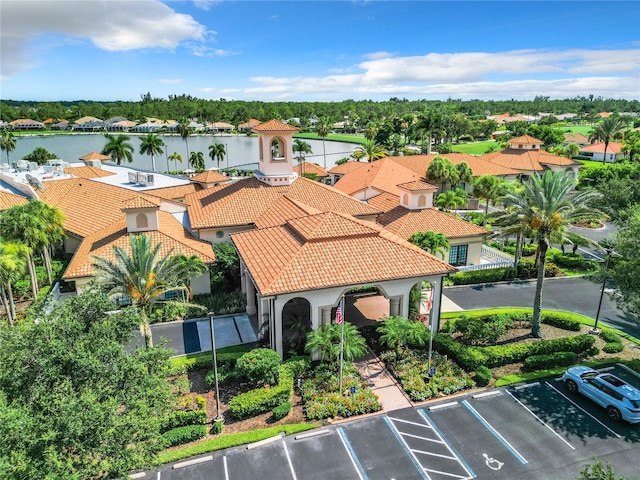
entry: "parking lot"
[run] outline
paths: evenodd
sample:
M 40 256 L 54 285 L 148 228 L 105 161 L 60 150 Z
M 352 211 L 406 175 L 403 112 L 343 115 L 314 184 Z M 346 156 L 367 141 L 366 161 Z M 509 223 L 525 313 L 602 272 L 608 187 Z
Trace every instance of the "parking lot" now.
M 342 423 L 295 436 L 274 439 L 264 444 L 231 448 L 163 467 L 157 472 L 143 472 L 132 477 L 151 479 L 221 480 L 312 479 L 396 480 L 415 479 L 435 480 L 452 479 L 575 479 L 583 465 L 596 456 L 604 462 L 610 462 L 617 473 L 631 478 L 638 475 L 640 460 L 640 426 L 612 422 L 601 408 L 582 396 L 568 392 L 558 377 L 488 391 L 475 395 L 447 399 L 420 407 L 404 409 Z M 616 365 L 613 373 L 640 388 L 640 377 Z

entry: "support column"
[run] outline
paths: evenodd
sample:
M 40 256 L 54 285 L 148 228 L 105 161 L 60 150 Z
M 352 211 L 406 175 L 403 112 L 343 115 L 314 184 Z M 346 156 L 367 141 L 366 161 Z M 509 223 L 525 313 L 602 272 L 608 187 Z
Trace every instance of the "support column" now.
M 282 315 L 283 305 L 274 304 L 274 322 L 273 326 L 274 336 L 274 346 L 277 353 L 283 358 L 283 336 Z
M 248 315 L 256 315 L 257 311 L 255 300 L 255 291 L 254 286 L 250 278 L 247 277 L 246 286 L 247 286 L 246 291 L 246 296 L 247 302 L 246 311 Z
M 246 268 L 243 261 L 241 259 L 240 262 L 240 281 L 241 291 L 246 294 L 246 280 L 247 282 Z
M 393 297 L 389 299 L 390 303 L 390 316 L 396 316 L 400 315 L 400 298 L 398 297 Z
M 442 299 L 443 285 L 443 279 L 442 277 L 436 280 L 429 280 L 432 286 L 433 292 L 432 306 L 430 314 L 431 332 L 433 334 L 437 333 L 440 329 L 440 319 Z
M 321 310 L 321 314 L 320 325 L 318 326 L 326 325 L 331 323 L 331 307 L 322 307 Z

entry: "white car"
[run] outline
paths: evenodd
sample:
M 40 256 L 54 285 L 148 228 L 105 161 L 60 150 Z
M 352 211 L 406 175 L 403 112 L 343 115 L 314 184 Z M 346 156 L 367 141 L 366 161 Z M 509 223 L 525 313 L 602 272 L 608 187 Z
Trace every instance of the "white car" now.
M 577 366 L 568 369 L 562 377 L 566 387 L 570 392 L 576 392 L 580 393 L 606 409 L 607 415 L 614 421 L 624 420 L 631 423 L 640 423 L 640 390 L 612 374 L 607 372 L 601 373 L 589 367 L 583 366 Z

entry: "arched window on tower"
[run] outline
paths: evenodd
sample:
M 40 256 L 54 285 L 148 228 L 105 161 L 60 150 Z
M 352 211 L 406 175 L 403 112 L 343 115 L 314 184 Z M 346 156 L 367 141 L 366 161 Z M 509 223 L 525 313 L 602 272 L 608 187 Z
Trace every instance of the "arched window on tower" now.
M 418 200 L 418 207 L 425 207 L 426 205 L 426 196 L 424 195 L 419 195 Z
M 148 228 L 149 226 L 148 218 L 147 218 L 146 214 L 142 213 L 139 213 L 136 217 L 136 227 L 141 229 L 144 228 Z

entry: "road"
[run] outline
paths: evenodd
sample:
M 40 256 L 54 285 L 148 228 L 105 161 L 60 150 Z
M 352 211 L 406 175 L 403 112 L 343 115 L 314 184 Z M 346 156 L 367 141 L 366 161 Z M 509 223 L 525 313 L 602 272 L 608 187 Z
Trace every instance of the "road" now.
M 535 280 L 504 283 L 449 287 L 444 289 L 444 295 L 450 300 L 464 310 L 490 308 L 510 306 L 515 307 L 532 307 L 535 290 Z M 564 277 L 544 279 L 542 307 L 546 309 L 564 310 L 581 314 L 595 319 L 601 292 L 602 284 L 593 282 L 584 277 Z M 628 315 L 618 308 L 609 289 L 605 289 L 599 318 L 599 322 L 618 329 L 640 339 L 640 321 Z

